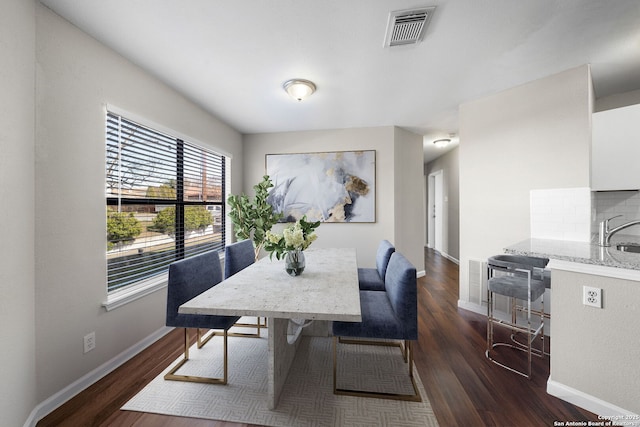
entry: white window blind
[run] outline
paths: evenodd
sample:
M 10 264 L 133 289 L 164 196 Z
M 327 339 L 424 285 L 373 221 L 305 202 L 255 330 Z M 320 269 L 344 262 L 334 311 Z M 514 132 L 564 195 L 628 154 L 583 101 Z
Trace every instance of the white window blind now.
M 224 231 L 225 157 L 183 140 L 126 119 L 120 115 L 108 111 L 106 119 L 106 179 L 108 292 L 115 291 L 166 272 L 170 263 L 205 251 L 224 248 Z

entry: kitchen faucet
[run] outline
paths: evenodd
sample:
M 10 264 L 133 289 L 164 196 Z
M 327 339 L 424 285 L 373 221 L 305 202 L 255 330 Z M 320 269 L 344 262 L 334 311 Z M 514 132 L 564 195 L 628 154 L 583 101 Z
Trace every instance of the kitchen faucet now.
M 610 241 L 611 237 L 616 233 L 621 230 L 629 227 L 635 225 L 640 224 L 640 220 L 636 220 L 625 223 L 619 226 L 609 230 L 609 221 L 623 215 L 618 215 L 607 219 L 599 223 L 599 246 L 607 247 L 611 246 Z

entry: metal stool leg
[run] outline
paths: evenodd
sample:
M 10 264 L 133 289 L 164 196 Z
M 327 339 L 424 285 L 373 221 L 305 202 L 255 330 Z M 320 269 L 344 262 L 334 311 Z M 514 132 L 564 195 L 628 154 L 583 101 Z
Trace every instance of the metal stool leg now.
M 544 329 L 544 314 L 540 315 L 540 326 L 533 328 L 532 323 L 532 295 L 536 298 L 541 297 L 542 313 L 544 312 L 544 301 L 543 296 L 540 292 L 540 282 L 536 282 L 536 294 L 532 294 L 532 271 L 525 269 L 515 268 L 506 272 L 516 275 L 505 278 L 498 278 L 493 281 L 493 269 L 488 265 L 488 283 L 487 290 L 488 294 L 487 329 L 487 349 L 484 355 L 492 362 L 510 371 L 530 379 L 532 375 L 532 355 L 544 357 L 545 352 Z M 526 371 L 517 370 L 493 358 L 491 350 L 501 346 L 527 352 L 527 366 Z M 511 322 L 495 319 L 495 305 L 493 292 L 494 286 L 505 294 L 510 296 L 511 302 Z M 526 281 L 526 306 L 522 307 L 526 314 L 525 325 L 518 324 L 517 312 L 519 311 L 516 297 L 514 295 L 525 295 L 521 288 L 522 284 L 518 282 L 518 277 Z M 494 323 L 511 330 L 511 343 L 503 342 L 494 343 Z M 527 343 L 523 344 L 515 340 L 515 335 L 519 333 L 527 334 Z M 542 342 L 542 350 L 533 349 L 533 343 L 539 335 Z

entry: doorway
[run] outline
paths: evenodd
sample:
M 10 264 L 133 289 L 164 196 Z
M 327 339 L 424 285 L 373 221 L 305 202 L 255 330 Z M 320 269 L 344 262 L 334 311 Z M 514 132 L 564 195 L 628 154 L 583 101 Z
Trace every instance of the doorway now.
M 443 247 L 443 203 L 444 199 L 443 182 L 443 171 L 439 170 L 428 175 L 427 230 L 427 246 L 442 253 Z

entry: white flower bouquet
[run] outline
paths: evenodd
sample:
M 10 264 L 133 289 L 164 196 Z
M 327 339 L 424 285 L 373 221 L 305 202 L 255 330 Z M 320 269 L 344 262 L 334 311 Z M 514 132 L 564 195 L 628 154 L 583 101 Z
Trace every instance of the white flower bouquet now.
M 287 253 L 297 251 L 302 251 L 308 248 L 317 238 L 317 236 L 314 230 L 320 225 L 320 222 L 306 222 L 306 215 L 283 230 L 282 234 L 276 234 L 269 231 L 266 234 L 266 241 L 263 248 L 270 253 L 270 259 L 275 255 L 278 260 L 282 259 Z

